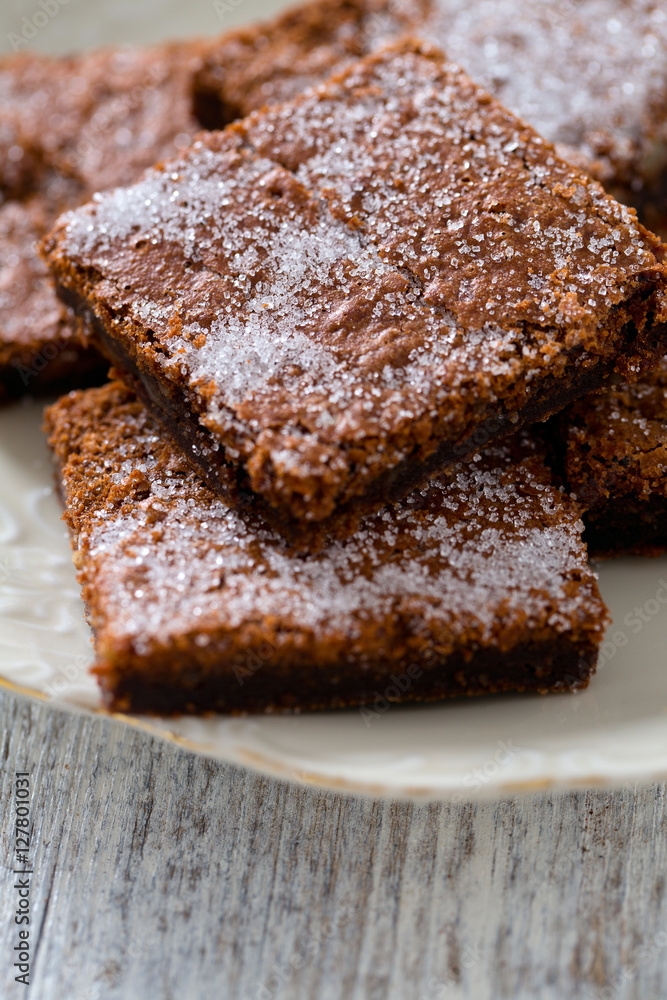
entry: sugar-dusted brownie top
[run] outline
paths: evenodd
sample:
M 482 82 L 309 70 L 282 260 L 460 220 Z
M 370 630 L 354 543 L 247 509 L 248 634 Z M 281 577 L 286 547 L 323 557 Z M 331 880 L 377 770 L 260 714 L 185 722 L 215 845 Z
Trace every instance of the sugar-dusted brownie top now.
M 178 689 L 204 683 L 208 671 L 221 678 L 230 704 L 251 708 L 239 686 L 260 665 L 257 682 L 269 703 L 282 673 L 292 706 L 330 701 L 339 677 L 338 703 L 358 701 L 377 669 L 389 674 L 397 665 L 442 663 L 464 651 L 469 662 L 482 650 L 494 650 L 498 661 L 489 661 L 485 690 L 511 689 L 516 682 L 503 658 L 517 648 L 541 649 L 531 667 L 533 686 L 576 686 L 576 673 L 547 681 L 551 654 L 563 643 L 586 681 L 607 619 L 580 535 L 582 526 L 575 505 L 553 485 L 538 444 L 524 434 L 457 468 L 450 481 L 435 481 L 400 504 L 365 519 L 353 537 L 333 538 L 313 557 L 296 556 L 251 508 L 233 508 L 210 491 L 163 435 L 143 405 L 119 382 L 62 398 L 46 415 L 50 441 L 62 472 L 67 521 L 71 529 L 83 591 L 95 635 L 98 668 L 103 685 L 122 703 L 119 691 L 171 684 L 171 708 L 186 707 Z M 465 658 L 458 681 L 449 680 L 459 693 L 466 693 Z M 408 697 L 422 697 L 428 689 L 417 685 Z M 296 680 L 304 669 L 308 694 Z
M 95 202 L 62 218 L 45 246 L 64 295 L 85 315 L 93 336 L 114 361 L 132 371 L 174 435 L 213 484 L 224 490 L 237 473 L 287 517 L 316 521 L 361 495 L 379 505 L 519 423 L 541 418 L 604 380 L 615 365 L 631 372 L 649 342 L 663 339 L 665 268 L 658 258 L 662 246 L 594 182 L 556 157 L 553 149 L 431 48 L 408 42 L 368 58 L 315 92 L 200 140 L 180 158 L 148 173 L 137 185 L 98 196 Z
M 420 34 L 419 29 L 429 11 L 423 0 L 402 0 L 398 3 L 389 3 L 385 0 L 309 0 L 292 7 L 269 20 L 232 29 L 211 44 L 197 76 L 197 93 L 207 96 L 213 123 L 222 116 L 227 124 L 267 105 L 290 99 L 324 80 L 334 72 L 368 54 L 376 47 L 406 33 Z M 207 122 L 206 127 L 221 127 Z
M 624 186 L 642 180 L 649 183 L 667 167 L 667 113 L 667 12 L 663 0 L 479 0 L 432 0 L 424 28 L 424 37 L 436 40 L 476 79 L 550 141 L 564 145 L 568 160 L 576 150 L 603 181 Z
M 667 167 L 667 10 L 660 0 L 403 0 L 319 0 L 296 7 L 268 24 L 230 32 L 206 56 L 200 84 L 220 96 L 229 117 L 239 117 L 267 103 L 293 96 L 337 68 L 406 31 L 436 43 L 478 81 L 549 140 L 566 146 L 568 160 L 575 156 L 605 182 L 631 196 L 644 185 L 651 187 Z
M 315 0 L 266 23 L 229 32 L 216 41 L 188 42 L 144 50 L 112 49 L 56 60 L 30 52 L 0 61 L 0 198 L 21 198 L 44 189 L 44 179 L 54 171 L 65 174 L 70 183 L 66 205 L 78 204 L 96 190 L 132 181 L 141 169 L 169 155 L 200 127 L 219 128 L 245 113 L 296 93 L 406 29 L 437 41 L 481 82 L 550 139 L 566 145 L 568 158 L 575 156 L 625 199 L 641 205 L 656 198 L 665 164 L 665 59 L 667 30 L 661 5 L 640 0 L 581 0 L 577 3 L 534 3 L 530 0 L 492 0 L 472 5 L 466 0 L 441 2 L 365 0 Z M 54 218 L 63 202 L 47 196 L 49 213 Z M 34 307 L 27 317 L 27 325 L 38 325 L 41 315 Z M 658 227 L 661 218 L 650 205 L 645 217 Z M 0 329 L 12 324 L 1 315 Z
M 193 115 L 207 127 L 218 128 L 263 106 L 293 96 L 381 44 L 407 31 L 434 42 L 504 103 L 550 141 L 568 146 L 568 159 L 577 154 L 601 179 L 624 188 L 651 183 L 664 172 L 667 159 L 667 13 L 661 0 L 405 0 L 316 0 L 295 7 L 270 21 L 225 32 L 220 38 L 141 50 L 111 49 L 58 60 L 27 52 L 0 62 L 0 158 L 3 187 L 21 188 L 41 154 L 56 155 L 71 166 L 76 156 L 84 159 L 89 191 L 130 180 L 135 153 L 126 149 L 126 171 L 123 177 L 123 129 L 137 133 L 136 124 L 141 117 L 148 155 L 139 161 L 142 168 L 165 156 L 165 111 L 171 110 L 172 140 L 190 129 Z M 91 157 L 77 149 L 83 127 L 98 148 Z M 95 170 L 118 175 L 107 182 L 95 182 Z M 19 161 L 5 154 L 18 148 L 25 154 Z

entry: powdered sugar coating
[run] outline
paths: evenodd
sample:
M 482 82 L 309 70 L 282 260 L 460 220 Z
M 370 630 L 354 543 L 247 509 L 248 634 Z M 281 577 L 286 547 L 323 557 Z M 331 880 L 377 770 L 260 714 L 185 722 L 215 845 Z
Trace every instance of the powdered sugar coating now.
M 517 439 L 456 470 L 450 482 L 436 481 L 399 504 L 363 521 L 357 534 L 344 540 L 333 539 L 316 555 L 296 557 L 256 514 L 231 508 L 208 490 L 163 437 L 142 406 L 118 383 L 65 398 L 49 414 L 53 445 L 64 472 L 68 520 L 76 543 L 84 593 L 92 611 L 100 660 L 131 650 L 141 658 L 186 640 L 196 646 L 258 644 L 258 623 L 274 641 L 301 651 L 311 645 L 341 647 L 361 663 L 381 657 L 396 635 L 412 635 L 415 641 L 434 643 L 442 657 L 462 646 L 500 646 L 546 635 L 601 635 L 604 614 L 580 537 L 581 525 L 575 507 L 553 486 L 534 441 Z
M 96 203 L 65 217 L 50 246 L 61 282 L 83 293 L 112 338 L 130 352 L 138 369 L 179 395 L 227 460 L 244 466 L 253 487 L 275 505 L 292 504 L 301 517 L 319 520 L 410 456 L 429 457 L 443 439 L 455 445 L 485 421 L 492 405 L 516 416 L 541 389 L 541 380 L 571 378 L 570 371 L 616 355 L 627 306 L 643 287 L 664 285 L 664 269 L 654 256 L 658 244 L 640 230 L 632 214 L 605 196 L 599 185 L 557 159 L 552 149 L 433 50 L 408 44 L 362 62 L 343 79 L 279 109 L 262 112 L 234 130 L 202 139 L 180 160 L 147 174 L 139 185 L 100 196 Z M 647 314 L 633 307 L 632 318 L 640 333 Z
M 228 104 L 244 115 L 263 105 L 291 98 L 351 61 L 406 33 L 434 42 L 454 61 L 548 140 L 563 145 L 567 154 L 626 197 L 661 180 L 667 161 L 667 12 L 661 0 L 400 0 L 316 0 L 261 27 L 255 35 L 245 31 L 222 38 L 206 61 L 206 75 Z
M 613 182 L 652 181 L 667 165 L 667 118 L 664 113 L 667 90 L 667 9 L 659 0 L 478 0 L 433 0 L 420 34 L 441 44 L 452 58 L 548 140 L 569 146 L 595 165 L 602 178 Z
M 410 269 L 422 285 L 426 302 L 452 310 L 466 324 L 494 321 L 505 327 L 518 323 L 594 325 L 600 320 L 590 309 L 614 305 L 625 295 L 624 281 L 654 262 L 656 245 L 642 235 L 631 212 L 605 196 L 601 188 L 560 160 L 541 139 L 497 105 L 462 72 L 408 46 L 388 58 L 382 54 L 351 69 L 340 84 L 333 83 L 287 105 L 250 117 L 246 134 L 255 149 L 289 167 L 307 188 L 315 188 L 329 201 L 334 216 L 363 226 L 364 235 L 376 244 L 382 257 L 393 265 Z

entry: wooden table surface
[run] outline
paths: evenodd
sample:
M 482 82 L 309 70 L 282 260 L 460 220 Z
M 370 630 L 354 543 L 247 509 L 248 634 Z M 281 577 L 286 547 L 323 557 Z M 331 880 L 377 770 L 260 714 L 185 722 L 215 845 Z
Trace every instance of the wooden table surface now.
M 12 694 L 0 693 L 3 771 L 0 996 L 61 1000 L 188 1000 L 207 997 L 238 1000 L 435 1000 L 442 998 L 597 998 L 661 998 L 667 996 L 666 816 L 664 787 L 555 794 L 466 804 L 391 802 L 341 795 L 285 783 L 186 752 L 156 738 L 105 719 L 68 714 Z M 13 878 L 14 822 L 13 781 L 16 770 L 32 772 L 31 982 L 28 988 L 13 981 L 16 894 Z

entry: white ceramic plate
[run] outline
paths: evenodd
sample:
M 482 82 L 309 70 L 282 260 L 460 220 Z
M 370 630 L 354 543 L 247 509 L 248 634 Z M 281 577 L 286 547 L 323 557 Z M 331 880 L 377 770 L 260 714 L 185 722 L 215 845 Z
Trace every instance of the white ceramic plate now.
M 539 787 L 626 782 L 667 776 L 667 603 L 667 559 L 625 560 L 601 566 L 601 588 L 615 618 L 600 669 L 589 690 L 576 696 L 502 698 L 411 708 L 393 707 L 369 727 L 357 711 L 290 717 L 200 720 L 128 720 L 209 754 L 308 782 L 391 795 L 465 796 Z M 102 712 L 96 684 L 87 672 L 93 655 L 70 556 L 69 543 L 54 493 L 50 465 L 40 429 L 41 405 L 28 402 L 0 412 L 0 679 L 60 706 Z M 37 48 L 53 52 L 118 42 L 148 42 L 186 34 L 219 32 L 236 23 L 270 15 L 283 4 L 280 0 L 144 0 L 87 0 L 84 5 L 60 1 L 57 12 L 45 19 L 31 0 L 7 0 L 0 5 L 0 49 L 26 48 L 20 38 Z
M 603 649 L 599 671 L 587 691 L 574 695 L 503 697 L 416 707 L 392 707 L 369 725 L 359 711 L 283 716 L 199 719 L 123 719 L 202 752 L 300 781 L 378 794 L 456 797 L 558 786 L 614 784 L 667 777 L 667 559 L 621 559 L 600 565 L 600 586 L 614 618 Z M 102 712 L 96 684 L 87 672 L 93 653 L 71 561 L 69 542 L 53 486 L 51 465 L 40 428 L 42 405 L 27 401 L 0 411 L 0 679 L 63 707 Z

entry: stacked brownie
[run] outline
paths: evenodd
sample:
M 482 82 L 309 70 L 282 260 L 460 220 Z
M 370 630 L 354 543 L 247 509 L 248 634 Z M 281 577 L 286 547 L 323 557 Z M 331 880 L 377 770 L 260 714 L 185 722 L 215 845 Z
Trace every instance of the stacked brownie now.
M 600 186 L 429 44 L 404 40 L 359 60 L 314 89 L 199 139 L 128 187 L 117 188 L 62 216 L 42 245 L 62 298 L 77 315 L 84 333 L 115 366 L 117 382 L 66 397 L 49 410 L 47 424 L 58 463 L 85 601 L 96 638 L 98 675 L 110 706 L 141 711 L 272 710 L 349 706 L 375 699 L 418 700 L 502 691 L 575 689 L 588 683 L 607 619 L 587 558 L 579 509 L 547 462 L 546 446 L 529 426 L 618 378 L 630 383 L 667 352 L 667 276 L 660 243 Z
M 405 32 L 432 41 L 499 100 L 557 146 L 569 161 L 578 163 L 603 182 L 620 200 L 657 210 L 667 196 L 667 13 L 661 0 L 451 0 L 318 0 L 295 8 L 261 28 L 242 29 L 220 39 L 205 57 L 197 84 L 209 97 L 209 104 L 225 110 L 227 121 L 244 116 L 266 104 L 290 98 L 337 70 Z
M 368 58 L 325 86 L 200 140 L 183 156 L 147 174 L 136 186 L 111 192 L 61 220 L 45 244 L 62 296 L 80 314 L 88 334 L 120 369 L 126 370 L 209 482 L 223 493 L 246 485 L 287 521 L 320 521 L 339 511 L 396 498 L 479 446 L 480 433 L 490 440 L 517 426 L 545 418 L 588 390 L 601 387 L 616 370 L 630 376 L 661 346 L 664 299 L 660 244 L 590 178 L 555 157 L 553 149 L 437 53 L 407 45 Z
M 114 49 L 58 60 L 26 52 L 0 64 L 0 402 L 26 393 L 102 380 L 107 365 L 80 335 L 80 326 L 56 297 L 52 281 L 34 246 L 63 209 L 83 203 L 96 191 L 133 181 L 141 170 L 188 143 L 200 128 L 220 128 L 264 105 L 287 99 L 407 31 L 436 41 L 479 82 L 555 144 L 567 160 L 586 169 L 623 203 L 635 205 L 648 227 L 664 233 L 667 204 L 666 164 L 667 130 L 667 14 L 658 0 L 582 0 L 565 3 L 505 0 L 313 0 L 260 26 L 238 29 L 213 40 L 165 45 L 146 50 Z M 661 434 L 662 378 L 649 376 L 634 388 L 624 383 L 609 397 L 590 397 L 559 422 L 560 450 L 568 485 L 583 505 L 589 543 L 598 555 L 627 550 L 661 552 L 667 539 L 666 497 L 658 447 L 648 446 L 647 439 Z M 647 399 L 654 401 L 649 435 L 644 424 Z
M 327 0 L 294 10 L 277 21 L 271 33 L 240 32 L 211 50 L 200 76 L 202 86 L 234 116 L 249 112 L 259 104 L 297 93 L 307 83 L 406 30 L 437 42 L 480 83 L 556 145 L 560 153 L 598 178 L 622 202 L 636 207 L 646 225 L 664 234 L 667 227 L 667 12 L 658 0 L 583 0 L 561 3 L 526 0 L 398 0 L 394 2 Z M 650 375 L 635 388 L 621 386 L 623 420 L 616 418 L 618 396 L 590 397 L 561 422 L 562 447 L 568 451 L 568 485 L 584 506 L 588 540 L 598 555 L 622 551 L 662 552 L 667 544 L 667 496 L 658 449 L 649 450 L 643 412 L 653 399 L 652 434 L 663 435 L 666 429 L 657 415 L 662 405 L 663 381 Z M 235 57 L 229 62 L 219 57 L 225 51 Z
M 0 400 L 63 383 L 99 381 L 112 361 L 118 382 L 63 398 L 47 416 L 107 701 L 116 708 L 147 711 L 284 710 L 504 691 L 576 689 L 589 680 L 606 617 L 585 553 L 658 552 L 667 546 L 665 281 L 662 245 L 589 176 L 659 229 L 667 202 L 667 16 L 658 0 L 584 0 L 563 4 L 510 0 L 314 0 L 264 25 L 148 50 L 111 50 L 58 60 L 26 53 L 0 64 Z M 435 40 L 484 90 L 435 50 L 415 41 L 381 48 L 405 33 Z M 52 275 L 33 248 L 62 211 L 86 203 L 58 223 L 43 244 Z M 554 414 L 547 434 L 526 426 Z

